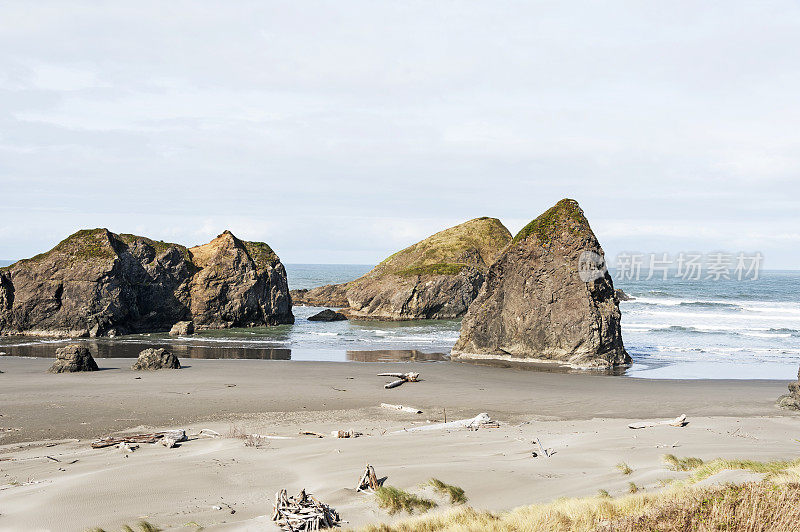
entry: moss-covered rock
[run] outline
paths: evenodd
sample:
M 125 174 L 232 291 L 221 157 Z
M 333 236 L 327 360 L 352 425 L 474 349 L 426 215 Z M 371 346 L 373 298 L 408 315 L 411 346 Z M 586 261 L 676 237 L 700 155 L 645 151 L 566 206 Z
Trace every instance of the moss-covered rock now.
M 514 237 L 512 243 L 515 244 L 523 240 L 535 237 L 541 245 L 549 245 L 554 237 L 561 235 L 566 231 L 570 232 L 576 235 L 591 233 L 588 221 L 576 200 L 565 198 L 526 225 Z
M 474 219 L 439 232 L 390 256 L 365 275 L 351 282 L 337 285 L 329 285 L 309 290 L 293 292 L 293 299 L 298 303 L 326 306 L 348 307 L 347 313 L 350 318 L 392 320 L 457 318 L 463 315 L 471 302 L 476 296 L 489 266 L 511 239 L 511 235 L 497 218 L 482 217 Z
M 115 234 L 103 228 L 77 231 L 45 253 L 15 263 L 0 272 L 0 334 L 31 334 L 57 336 L 98 336 L 138 332 L 167 331 L 178 321 L 193 320 L 198 329 L 287 323 L 293 322 L 285 270 L 271 248 L 265 243 L 240 241 L 227 231 L 208 245 L 192 248 L 129 234 Z
M 622 342 L 618 302 L 610 275 L 605 268 L 602 249 L 577 202 L 565 198 L 524 227 L 490 267 L 485 283 L 463 319 L 460 336 L 452 351 L 454 359 L 480 360 L 495 359 L 522 361 L 553 361 L 581 367 L 607 367 L 631 362 Z

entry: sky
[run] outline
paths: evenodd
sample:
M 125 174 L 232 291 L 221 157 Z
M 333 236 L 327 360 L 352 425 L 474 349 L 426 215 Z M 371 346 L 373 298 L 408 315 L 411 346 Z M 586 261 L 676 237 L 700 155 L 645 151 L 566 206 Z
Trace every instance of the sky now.
M 99 227 L 189 245 L 202 244 L 228 228 L 242 239 L 267 241 L 286 263 L 372 263 L 439 230 L 479 216 L 499 217 L 513 233 L 564 196 L 578 200 L 605 250 L 612 257 L 621 252 L 761 251 L 766 268 L 799 269 L 800 261 L 800 6 L 797 2 L 683 1 L 491 1 L 293 1 L 0 2 L 0 259 L 20 259 L 44 251 L 77 229 Z

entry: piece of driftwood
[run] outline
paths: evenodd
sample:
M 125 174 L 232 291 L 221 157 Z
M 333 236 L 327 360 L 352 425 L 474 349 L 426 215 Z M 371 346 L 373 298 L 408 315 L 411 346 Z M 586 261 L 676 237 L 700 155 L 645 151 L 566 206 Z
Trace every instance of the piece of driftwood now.
M 360 479 L 357 487 L 357 491 L 364 491 L 369 489 L 374 490 L 378 489 L 380 485 L 375 472 L 374 467 L 367 463 L 365 470 Z
M 419 373 L 415 372 L 408 372 L 406 373 L 382 373 L 377 376 L 386 376 L 395 377 L 399 379 L 402 379 L 409 382 L 416 382 L 419 377 Z
M 162 436 L 161 441 L 162 445 L 168 448 L 174 448 L 178 442 L 185 441 L 187 438 L 184 430 L 172 430 L 159 433 Z
M 293 437 L 287 436 L 269 435 L 257 434 L 249 434 L 246 436 L 253 438 L 261 439 L 276 440 L 285 440 L 294 439 Z
M 118 445 L 118 449 L 123 452 L 126 453 L 131 453 L 135 451 L 139 447 L 138 444 L 133 444 L 125 442 L 123 442 Z
M 181 429 L 144 434 L 127 435 L 117 436 L 111 436 L 99 439 L 94 441 L 90 444 L 92 448 L 102 448 L 116 446 L 122 443 L 155 443 L 162 438 L 166 438 L 178 442 L 186 440 L 185 431 Z
M 408 372 L 406 373 L 382 373 L 377 376 L 384 376 L 395 377 L 397 380 L 391 382 L 384 385 L 385 389 L 389 389 L 397 387 L 407 382 L 417 382 L 419 377 L 419 373 L 415 372 Z
M 352 430 L 334 430 L 331 434 L 332 437 L 337 438 L 354 438 L 358 437 L 362 435 L 362 433 Z
M 484 427 L 496 427 L 500 425 L 497 422 L 492 420 L 487 413 L 481 413 L 473 418 L 458 420 L 449 422 L 410 428 L 392 432 L 394 433 L 413 432 L 433 430 L 454 429 L 463 428 L 472 429 Z
M 398 410 L 409 413 L 417 414 L 421 414 L 424 412 L 421 410 L 416 408 L 400 405 L 381 403 L 381 407 L 389 409 L 393 409 Z
M 677 427 L 682 427 L 689 423 L 688 422 L 685 414 L 683 414 L 672 420 L 656 421 L 645 421 L 632 423 L 628 425 L 628 428 L 633 429 L 638 429 L 647 428 L 664 425 L 672 426 Z
M 336 510 L 314 498 L 303 490 L 295 497 L 288 496 L 287 491 L 283 489 L 276 493 L 272 519 L 284 530 L 293 532 L 298 531 L 309 531 L 337 527 L 341 519 Z
M 94 441 L 90 444 L 92 448 L 103 448 L 113 446 L 117 446 L 122 443 L 154 443 L 163 436 L 159 435 L 161 434 L 154 433 L 150 434 L 142 434 L 122 436 L 115 437 L 111 436 L 99 439 Z
M 301 435 L 315 436 L 316 437 L 321 438 L 325 437 L 325 435 L 317 432 L 303 430 L 298 433 Z
M 539 448 L 544 455 L 549 458 L 551 453 L 548 449 L 544 448 L 539 438 L 537 436 L 536 440 L 537 444 L 538 444 Z M 535 457 L 535 452 L 534 455 Z

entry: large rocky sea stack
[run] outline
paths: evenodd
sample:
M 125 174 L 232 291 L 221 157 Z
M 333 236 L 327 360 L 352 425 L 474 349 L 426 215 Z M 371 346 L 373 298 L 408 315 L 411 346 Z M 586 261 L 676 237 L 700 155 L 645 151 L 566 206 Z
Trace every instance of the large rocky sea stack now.
M 347 316 L 356 319 L 406 320 L 413 319 L 444 319 L 461 317 L 477 295 L 490 265 L 511 239 L 511 235 L 497 218 L 477 218 L 440 232 L 390 256 L 365 275 L 349 283 L 321 287 L 292 293 L 295 303 L 323 306 L 347 307 Z
M 631 362 L 623 346 L 620 328 L 620 313 L 611 278 L 605 267 L 602 249 L 577 202 L 570 199 L 564 199 L 523 228 L 490 267 L 485 283 L 463 319 L 460 336 L 452 351 L 453 359 L 497 359 L 527 361 L 554 361 L 580 367 L 608 367 Z
M 204 329 L 294 323 L 285 270 L 276 254 L 265 243 L 241 241 L 227 230 L 208 244 L 191 248 L 127 234 L 116 234 L 105 229 L 80 230 L 47 252 L 0 269 L 0 334 L 93 337 L 143 332 L 168 331 L 176 322 L 192 320 L 196 329 Z

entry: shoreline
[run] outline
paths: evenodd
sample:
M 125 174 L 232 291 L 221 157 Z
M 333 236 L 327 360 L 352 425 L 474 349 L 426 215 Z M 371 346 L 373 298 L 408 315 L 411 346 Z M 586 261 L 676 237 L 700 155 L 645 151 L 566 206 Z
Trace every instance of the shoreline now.
M 0 444 L 51 438 L 89 438 L 140 424 L 122 422 L 130 411 L 141 412 L 135 420 L 156 426 L 171 422 L 189 423 L 218 418 L 221 411 L 227 415 L 278 412 L 366 409 L 388 401 L 429 408 L 441 408 L 470 417 L 486 410 L 499 420 L 511 422 L 533 419 L 588 419 L 594 417 L 630 417 L 633 411 L 644 417 L 674 417 L 682 413 L 689 415 L 730 415 L 736 403 L 738 416 L 786 415 L 774 404 L 791 380 L 695 379 L 650 379 L 585 372 L 546 372 L 472 364 L 413 362 L 340 362 L 233 359 L 185 359 L 181 370 L 133 371 L 131 358 L 104 358 L 100 371 L 57 375 L 46 374 L 51 358 L 0 357 L 4 392 L 0 398 L 1 426 L 20 428 L 0 438 Z M 375 374 L 388 371 L 415 371 L 421 373 L 421 381 L 390 390 L 382 389 L 386 379 Z M 115 417 L 91 414 L 105 410 L 116 412 Z M 737 398 L 747 397 L 747 404 L 738 404 Z M 52 408 L 42 412 L 44 404 Z

